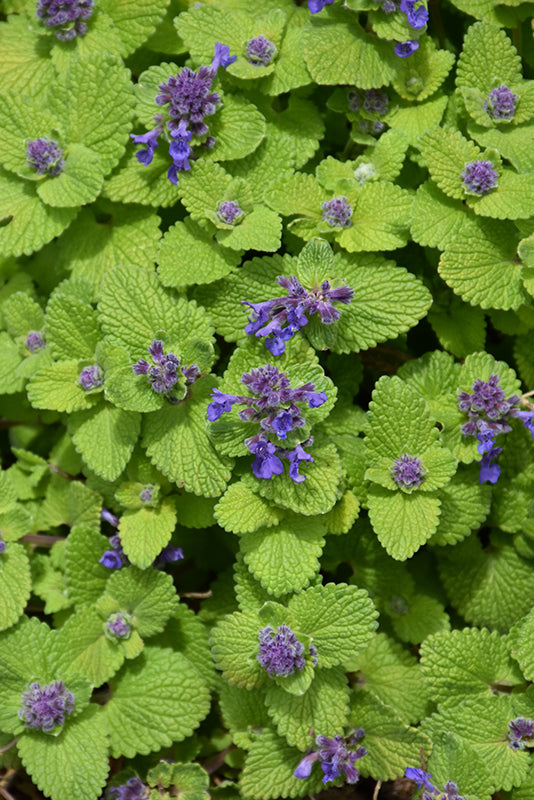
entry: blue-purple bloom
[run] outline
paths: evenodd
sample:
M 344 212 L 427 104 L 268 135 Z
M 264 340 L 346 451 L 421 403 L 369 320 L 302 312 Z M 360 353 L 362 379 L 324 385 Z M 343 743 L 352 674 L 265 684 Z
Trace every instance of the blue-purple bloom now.
M 409 40 L 404 42 L 399 42 L 395 45 L 394 50 L 395 54 L 399 57 L 405 58 L 410 56 L 419 48 L 419 44 L 418 40 Z
M 0 555 L 5 552 L 7 546 L 6 543 L 3 538 L 2 534 L 0 532 Z
M 64 724 L 66 715 L 71 714 L 75 707 L 75 699 L 73 694 L 68 691 L 63 681 L 54 681 L 42 687 L 39 682 L 31 683 L 28 689 L 23 692 L 21 698 L 21 706 L 18 713 L 20 718 L 27 728 L 49 732 L 53 731 L 56 727 Z
M 162 551 L 156 559 L 153 564 L 153 566 L 158 566 L 170 563 L 173 563 L 183 559 L 184 557 L 183 549 L 180 547 L 176 547 L 171 545 L 167 545 Z
M 411 456 L 405 453 L 395 460 L 391 469 L 391 474 L 394 480 L 400 488 L 411 490 L 419 486 L 423 481 L 425 477 L 425 470 L 422 463 L 419 458 Z
M 332 227 L 350 227 L 352 223 L 352 215 L 353 211 L 352 207 L 345 196 L 337 196 L 328 201 L 323 202 L 322 207 L 322 220 Z
M 498 185 L 498 174 L 492 162 L 488 160 L 476 160 L 466 164 L 461 174 L 464 190 L 468 193 L 482 196 L 493 190 Z
M 491 90 L 485 103 L 485 109 L 495 121 L 510 120 L 514 117 L 517 104 L 519 99 L 518 95 L 514 94 L 508 86 L 503 84 Z
M 34 353 L 41 349 L 45 348 L 45 343 L 41 332 L 34 331 L 30 331 L 27 336 L 25 341 L 25 345 L 31 353 Z
M 437 791 L 436 787 L 431 782 L 432 775 L 431 775 L 420 768 L 408 767 L 405 772 L 405 777 L 415 782 L 418 789 L 423 787 L 423 786 L 432 792 Z
M 326 5 L 332 4 L 335 0 L 308 0 L 308 7 L 309 11 L 313 14 L 319 13 Z
M 99 563 L 108 569 L 119 569 L 123 566 L 131 564 L 122 547 L 120 536 L 118 533 L 110 537 L 109 542 L 112 549 L 105 551 L 101 558 L 99 559 Z
M 401 0 L 400 10 L 406 14 L 409 25 L 414 29 L 418 30 L 423 28 L 427 24 L 429 16 L 428 10 L 421 4 L 415 9 L 418 0 Z
M 245 214 L 236 202 L 227 200 L 221 202 L 217 211 L 217 215 L 223 224 L 234 225 L 240 222 Z
M 307 325 L 309 316 L 319 313 L 322 324 L 332 324 L 340 318 L 340 311 L 332 305 L 336 302 L 347 304 L 353 299 L 354 292 L 348 285 L 332 289 L 329 281 L 324 281 L 321 285 L 310 290 L 306 290 L 295 276 L 278 276 L 277 281 L 289 294 L 285 297 L 280 297 L 254 304 L 247 301 L 241 301 L 250 308 L 251 312 L 245 332 L 258 337 L 266 337 L 265 346 L 274 355 L 279 355 L 285 351 L 285 343 L 297 333 L 299 329 Z
M 163 127 L 161 123 L 153 129 L 145 134 L 140 135 L 130 134 L 130 136 L 136 144 L 142 144 L 146 145 L 146 148 L 141 150 L 136 153 L 136 157 L 141 164 L 147 166 L 152 162 L 154 151 L 159 146 L 158 137 L 162 134 Z
M 285 677 L 292 674 L 297 670 L 302 671 L 307 663 L 304 656 L 305 648 L 288 625 L 282 624 L 275 631 L 270 625 L 259 631 L 259 651 L 257 655 L 258 662 L 268 673 L 272 677 Z
M 508 726 L 509 730 L 508 737 L 509 743 L 509 747 L 515 750 L 523 750 L 525 747 L 525 743 L 523 742 L 523 738 L 531 739 L 534 734 L 534 720 L 522 717 L 518 717 L 510 722 Z
M 343 774 L 347 783 L 355 784 L 360 776 L 359 771 L 354 766 L 355 761 L 367 754 L 367 750 L 362 746 L 358 746 L 358 742 L 364 737 L 365 732 L 362 728 L 353 731 L 351 737 L 343 737 L 338 734 L 331 738 L 321 735 L 317 736 L 315 742 L 318 748 L 304 757 L 294 771 L 294 777 L 304 779 L 310 776 L 313 764 L 317 761 L 321 761 L 321 767 L 324 773 L 323 784 L 334 780 Z
M 107 522 L 113 526 L 113 527 L 118 528 L 119 524 L 119 518 L 111 512 L 107 508 L 102 508 L 101 515 L 101 520 Z
M 292 480 L 300 484 L 305 478 L 298 472 L 300 463 L 313 460 L 312 456 L 304 451 L 303 447 L 314 443 L 310 436 L 303 442 L 296 444 L 293 449 L 283 447 L 280 443 L 284 442 L 289 434 L 303 427 L 305 423 L 301 410 L 296 404 L 304 402 L 311 408 L 318 407 L 328 400 L 325 392 L 316 392 L 314 383 L 308 383 L 296 389 L 291 388 L 287 374 L 279 372 L 277 368 L 269 364 L 242 375 L 241 381 L 255 397 L 225 394 L 218 389 L 212 390 L 212 400 L 207 409 L 208 419 L 213 422 L 232 409 L 233 405 L 242 405 L 246 407 L 237 414 L 242 421 L 257 423 L 261 431 L 253 436 L 245 439 L 245 445 L 255 457 L 252 466 L 253 474 L 259 478 L 268 479 L 283 472 L 282 457 L 290 462 L 289 474 Z
M 65 165 L 62 150 L 55 140 L 44 138 L 38 138 L 28 142 L 26 149 L 26 159 L 28 166 L 40 175 L 48 175 L 52 177 L 58 176 L 62 171 Z
M 110 788 L 107 793 L 108 800 L 146 800 L 149 796 L 149 789 L 139 777 L 132 777 L 124 784 Z
M 79 377 L 78 382 L 85 391 L 91 391 L 100 388 L 103 383 L 103 377 L 100 369 L 97 364 L 93 364 L 82 369 Z
M 131 632 L 131 619 L 120 613 L 116 613 L 111 615 L 106 623 L 106 630 L 113 638 L 120 639 L 129 639 Z
M 86 20 L 90 18 L 93 12 L 94 0 L 38 0 L 36 8 L 36 14 L 46 27 L 58 29 L 53 32 L 60 41 L 68 41 L 85 34 L 87 30 Z
M 152 360 L 152 365 L 144 359 L 140 359 L 131 367 L 135 375 L 145 374 L 154 391 L 160 394 L 168 396 L 169 400 L 176 401 L 170 394 L 174 387 L 179 381 L 189 387 L 200 375 L 200 370 L 196 364 L 189 366 L 181 366 L 180 359 L 173 353 L 165 354 L 163 340 L 153 340 L 152 344 L 147 348 Z
M 187 129 L 185 120 L 182 120 L 178 126 L 178 130 L 171 142 L 169 146 L 169 154 L 174 162 L 169 169 L 167 175 L 170 182 L 177 186 L 178 180 L 177 173 L 184 170 L 187 171 L 190 169 L 189 157 L 193 154 L 189 143 L 192 137 L 192 133 Z
M 276 52 L 276 45 L 263 35 L 258 36 L 249 40 L 246 45 L 246 58 L 252 65 L 259 66 L 266 66 L 270 64 Z

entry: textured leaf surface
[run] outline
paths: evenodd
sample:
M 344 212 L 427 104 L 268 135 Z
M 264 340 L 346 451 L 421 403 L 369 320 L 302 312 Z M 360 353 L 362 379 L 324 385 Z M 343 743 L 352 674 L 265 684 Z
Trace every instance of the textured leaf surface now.
M 434 533 L 438 524 L 440 509 L 440 500 L 431 494 L 416 493 L 406 494 L 400 491 L 394 492 L 374 484 L 369 487 L 367 501 L 371 522 L 380 542 L 391 556 L 398 560 L 404 560 L 411 557 Z
M 69 534 L 65 557 L 66 578 L 69 598 L 78 606 L 84 606 L 93 604 L 103 592 L 109 575 L 109 571 L 99 563 L 99 559 L 109 547 L 108 540 L 97 532 L 87 528 L 79 527 L 72 530 Z
M 514 85 L 522 79 L 520 57 L 504 30 L 487 22 L 478 22 L 470 27 L 465 37 L 461 54 L 458 60 L 456 81 L 458 86 L 464 86 L 476 88 L 486 96 L 495 85 L 495 79 L 498 78 L 498 84 Z
M 0 595 L 3 599 L 0 608 L 0 631 L 10 627 L 19 619 L 22 614 L 30 595 L 31 585 L 31 580 L 29 562 L 26 552 L 22 546 L 15 543 L 8 544 L 4 553 L 0 555 Z
M 52 295 L 46 309 L 46 338 L 55 359 L 62 361 L 76 358 L 81 359 L 93 359 L 97 343 L 101 337 L 98 325 L 96 312 L 91 305 L 76 297 L 64 293 L 60 290 Z
M 209 710 L 209 692 L 205 683 L 191 663 L 182 655 L 165 648 L 146 648 L 140 656 L 112 680 L 112 698 L 105 707 L 105 714 L 110 730 L 111 747 L 114 757 L 124 755 L 129 758 L 138 753 L 145 754 L 184 739 L 196 729 Z
M 454 775 L 454 782 L 458 785 L 459 791 L 468 796 L 474 796 L 480 800 L 489 800 L 495 789 L 495 780 L 483 758 L 466 740 L 452 733 L 433 735 L 433 747 L 431 756 L 428 763 L 428 768 L 433 776 L 433 781 L 439 785 L 444 785 Z
M 129 567 L 113 572 L 106 585 L 105 591 L 106 599 L 104 605 L 108 603 L 108 598 L 112 598 L 118 605 L 117 611 L 125 612 L 131 617 L 136 630 L 144 639 L 161 632 L 170 616 L 177 610 L 178 600 L 170 575 L 154 570 L 141 571 L 135 567 Z
M 95 394 L 87 394 L 78 382 L 81 370 L 76 359 L 54 363 L 38 371 L 33 377 L 28 386 L 28 398 L 34 407 L 66 412 L 70 413 L 91 407 L 99 397 Z
M 172 498 L 166 498 L 158 508 L 141 508 L 135 511 L 126 511 L 121 518 L 119 529 L 123 548 L 132 563 L 143 569 L 149 567 L 163 549 L 169 542 L 176 523 L 176 509 Z
M 242 482 L 238 482 L 230 486 L 215 507 L 215 516 L 217 521 L 225 530 L 238 534 L 251 533 L 261 527 L 266 528 L 278 525 L 282 515 L 280 511 L 270 504 Z
M 210 283 L 227 275 L 240 262 L 240 254 L 219 246 L 207 233 L 187 217 L 183 222 L 177 222 L 166 232 L 162 240 L 158 260 L 158 273 L 164 285 L 176 287 L 192 284 Z
M 322 773 L 316 769 L 309 778 L 303 780 L 295 778 L 293 774 L 302 758 L 302 752 L 289 745 L 284 738 L 280 737 L 273 731 L 265 729 L 257 739 L 253 742 L 246 760 L 241 778 L 241 787 L 244 795 L 255 800 L 274 800 L 280 796 L 292 798 L 301 797 L 320 789 Z
M 231 683 L 247 689 L 258 687 L 266 683 L 268 679 L 267 673 L 260 666 L 256 658 L 259 646 L 258 633 L 263 626 L 257 615 L 256 611 L 245 611 L 227 615 L 213 630 L 211 634 L 211 642 L 213 657 L 218 668 L 222 670 L 224 677 Z
M 71 418 L 69 426 L 74 446 L 89 467 L 98 475 L 107 480 L 114 480 L 121 474 L 129 460 L 138 437 L 141 424 L 140 414 L 134 411 L 126 411 L 105 402 L 94 408 L 80 412 Z

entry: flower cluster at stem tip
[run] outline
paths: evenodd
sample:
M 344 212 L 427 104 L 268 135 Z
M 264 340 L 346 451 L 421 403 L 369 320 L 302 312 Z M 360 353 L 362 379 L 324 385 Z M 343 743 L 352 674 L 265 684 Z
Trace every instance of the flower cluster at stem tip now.
M 58 176 L 63 170 L 65 163 L 62 150 L 55 140 L 44 138 L 38 138 L 28 142 L 26 149 L 26 159 L 28 166 L 32 169 L 39 175 L 47 175 L 53 177 Z
M 244 443 L 255 458 L 252 464 L 252 471 L 257 478 L 270 479 L 275 475 L 283 474 L 282 457 L 290 462 L 289 475 L 296 484 L 305 481 L 305 476 L 299 473 L 300 462 L 314 462 L 313 458 L 303 448 L 313 443 L 312 437 L 290 449 L 277 444 L 287 438 L 289 433 L 303 427 L 305 423 L 301 410 L 295 403 L 302 402 L 307 403 L 310 408 L 317 408 L 327 401 L 327 393 L 315 391 L 315 385 L 310 382 L 296 389 L 291 389 L 288 375 L 269 364 L 242 375 L 241 381 L 255 397 L 226 394 L 215 388 L 212 392 L 212 400 L 207 409 L 208 419 L 213 422 L 219 419 L 223 413 L 230 412 L 234 404 L 248 406 L 237 414 L 242 421 L 258 423 L 261 429 L 259 433 L 246 439 Z
M 496 121 L 511 120 L 514 116 L 517 104 L 519 99 L 518 95 L 514 94 L 508 86 L 502 84 L 490 91 L 484 106 L 489 115 Z
M 523 738 L 532 739 L 534 732 L 534 722 L 531 718 L 517 717 L 508 724 L 508 744 L 511 749 L 516 750 L 521 750 L 525 749 L 525 745 Z
M 285 342 L 291 338 L 303 327 L 308 324 L 308 316 L 318 313 L 323 324 L 332 324 L 340 318 L 340 311 L 332 306 L 335 301 L 346 305 L 353 299 L 354 291 L 348 286 L 332 288 L 329 281 L 325 281 L 318 287 L 306 290 L 295 276 L 277 276 L 277 283 L 289 293 L 286 297 L 278 297 L 258 303 L 242 301 L 244 305 L 249 306 L 251 312 L 245 332 L 260 338 L 265 337 L 265 346 L 275 357 L 285 352 Z
M 464 189 L 467 193 L 481 196 L 489 193 L 498 185 L 498 174 L 492 162 L 487 160 L 476 160 L 466 164 L 461 174 L 461 177 Z
M 153 340 L 148 350 L 152 360 L 152 365 L 144 359 L 140 359 L 131 367 L 135 375 L 146 375 L 154 391 L 159 394 L 166 395 L 169 402 L 178 402 L 179 398 L 170 393 L 179 382 L 183 384 L 182 389 L 194 383 L 200 375 L 200 369 L 195 363 L 190 366 L 181 366 L 180 359 L 173 353 L 164 354 L 164 342 L 160 340 Z
M 417 788 L 424 788 L 422 796 L 420 800 L 465 800 L 465 798 L 459 794 L 459 790 L 457 784 L 452 781 L 448 781 L 441 790 L 434 786 L 431 781 L 432 775 L 419 768 L 408 767 L 405 772 L 405 776 L 416 783 Z
M 493 484 L 497 481 L 500 474 L 500 467 L 492 461 L 502 452 L 502 448 L 495 445 L 495 436 L 512 431 L 510 420 L 519 417 L 534 439 L 534 410 L 521 410 L 517 407 L 522 400 L 515 394 L 507 398 L 500 384 L 500 377 L 493 373 L 488 380 L 476 379 L 473 384 L 471 393 L 464 391 L 460 392 L 457 397 L 459 410 L 467 414 L 469 420 L 460 428 L 464 436 L 476 436 L 478 443 L 478 451 L 482 456 L 479 479 L 481 483 L 488 481 Z
M 190 143 L 192 137 L 205 137 L 209 130 L 204 118 L 215 113 L 217 106 L 221 101 L 219 95 L 210 89 L 220 67 L 226 68 L 236 60 L 237 56 L 230 56 L 229 47 L 218 42 L 215 46 L 215 53 L 210 66 L 201 66 L 196 72 L 185 66 L 176 76 L 170 76 L 167 82 L 160 85 L 155 101 L 159 107 L 168 106 L 167 122 L 164 114 L 155 114 L 156 127 L 145 134 L 140 135 L 130 134 L 135 143 L 147 146 L 136 154 L 138 161 L 146 166 L 152 162 L 154 153 L 159 144 L 159 137 L 163 134 L 169 143 L 169 154 L 173 162 L 168 170 L 167 177 L 175 186 L 178 181 L 178 172 L 191 169 L 189 159 L 194 156 Z M 203 144 L 204 147 L 212 147 L 215 142 L 214 137 L 207 137 Z
M 54 29 L 55 37 L 61 41 L 69 41 L 79 36 L 85 35 L 87 31 L 87 25 L 85 21 L 89 19 L 93 12 L 94 0 L 38 0 L 36 7 L 36 14 L 46 27 Z
M 43 686 L 38 682 L 31 683 L 28 688 L 22 693 L 19 717 L 24 723 L 27 728 L 49 732 L 53 731 L 56 727 L 64 724 L 66 715 L 70 715 L 74 711 L 75 705 L 74 695 L 68 691 L 63 681 L 55 681 Z
M 359 771 L 354 766 L 354 762 L 368 753 L 364 746 L 358 746 L 358 742 L 364 737 L 365 732 L 362 728 L 353 731 L 350 737 L 343 737 L 337 733 L 332 739 L 322 735 L 317 736 L 315 742 L 317 749 L 304 757 L 300 762 L 294 772 L 295 778 L 304 779 L 310 776 L 312 767 L 315 761 L 320 761 L 324 776 L 322 780 L 324 784 L 343 775 L 347 783 L 355 784 L 360 776 Z
M 285 677 L 304 669 L 306 664 L 304 645 L 300 642 L 289 626 L 284 624 L 277 627 L 276 632 L 270 625 L 259 631 L 259 651 L 257 655 L 258 662 L 268 673 L 272 677 Z M 310 644 L 309 651 L 314 667 L 317 663 L 316 648 Z
M 422 463 L 419 458 L 411 456 L 405 453 L 400 457 L 395 460 L 391 469 L 391 475 L 399 487 L 409 490 L 418 487 L 423 481 L 425 477 L 425 470 Z

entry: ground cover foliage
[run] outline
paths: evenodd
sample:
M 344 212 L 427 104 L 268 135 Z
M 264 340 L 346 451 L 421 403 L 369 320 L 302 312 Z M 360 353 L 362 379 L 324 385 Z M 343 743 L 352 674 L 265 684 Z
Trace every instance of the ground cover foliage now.
M 517 0 L 207 0 L 5 0 L 0 5 L 0 447 L 0 796 L 8 800 L 161 800 L 270 800 L 316 796 L 322 789 L 363 799 L 530 800 L 534 795 L 534 460 L 534 148 L 534 3 Z

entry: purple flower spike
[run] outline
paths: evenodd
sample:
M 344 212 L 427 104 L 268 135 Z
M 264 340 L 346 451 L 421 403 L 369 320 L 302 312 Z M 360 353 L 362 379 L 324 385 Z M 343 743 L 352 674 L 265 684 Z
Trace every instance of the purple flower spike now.
M 275 631 L 270 625 L 259 631 L 259 651 L 257 655 L 258 662 L 268 673 L 272 677 L 285 677 L 292 674 L 297 670 L 302 671 L 306 663 L 304 655 L 305 649 L 289 626 L 282 624 Z
M 217 215 L 223 224 L 234 225 L 241 221 L 244 215 L 244 213 L 235 201 L 224 201 L 221 202 L 217 211 Z
M 129 639 L 131 632 L 131 624 L 124 615 L 120 613 L 117 613 L 110 616 L 106 624 L 106 629 L 113 638 L 120 639 Z
M 102 386 L 103 382 L 103 378 L 99 365 L 95 364 L 82 369 L 78 382 L 85 391 L 91 391 Z
M 53 731 L 57 726 L 62 726 L 65 721 L 65 717 L 73 712 L 75 707 L 75 699 L 73 694 L 68 691 L 63 681 L 55 681 L 42 687 L 39 682 L 32 683 L 27 690 L 22 693 L 21 700 L 21 706 L 19 710 L 19 717 L 24 723 L 27 728 L 49 732 Z
M 221 66 L 225 69 L 237 60 L 237 55 L 230 56 L 230 47 L 219 42 L 215 43 L 215 54 L 211 63 L 212 71 L 215 73 Z
M 412 55 L 419 47 L 419 42 L 416 40 L 407 40 L 409 41 L 401 42 L 397 43 L 394 48 L 395 54 L 399 57 L 406 58 Z
M 461 174 L 464 190 L 468 193 L 481 196 L 486 194 L 493 190 L 498 184 L 498 174 L 492 162 L 487 160 L 476 160 L 466 164 Z
M 142 135 L 129 134 L 135 144 L 142 144 L 146 145 L 146 148 L 141 150 L 136 153 L 136 157 L 140 163 L 147 166 L 152 162 L 154 151 L 159 146 L 158 138 L 162 132 L 162 126 L 158 125 L 152 130 Z
M 246 45 L 246 57 L 250 64 L 257 66 L 266 66 L 270 64 L 276 52 L 276 46 L 264 36 L 262 35 L 249 40 Z
M 84 21 L 90 18 L 93 12 L 94 0 L 38 0 L 36 10 L 37 17 L 49 28 L 58 28 L 54 31 L 57 38 L 61 41 L 69 41 L 78 36 L 84 35 L 87 31 L 87 26 Z
M 415 7 L 417 0 L 401 0 L 400 10 L 406 14 L 410 26 L 417 30 L 424 28 L 428 21 L 429 15 L 428 10 L 421 4 L 416 10 Z
M 39 138 L 28 142 L 26 149 L 26 159 L 29 167 L 33 169 L 38 175 L 48 175 L 52 177 L 58 176 L 62 172 L 65 165 L 62 150 L 55 140 L 44 138 Z
M 357 746 L 358 741 L 365 735 L 364 729 L 358 729 L 349 737 L 343 737 L 337 733 L 332 739 L 322 735 L 316 736 L 316 745 L 318 749 L 304 757 L 295 770 L 294 777 L 303 778 L 309 777 L 314 762 L 320 759 L 323 772 L 323 783 L 328 783 L 343 775 L 345 781 L 349 784 L 355 784 L 359 778 L 359 772 L 354 765 L 355 761 L 367 754 L 367 750 L 361 746 Z
M 213 114 L 220 103 L 220 98 L 218 94 L 210 91 L 215 74 L 212 67 L 202 66 L 196 72 L 185 66 L 177 76 L 170 76 L 167 82 L 158 86 L 159 92 L 155 99 L 156 104 L 160 106 L 169 105 L 168 111 L 169 121 L 167 125 L 171 138 L 181 135 L 183 130 L 182 121 L 194 136 L 203 136 L 208 133 L 208 126 L 204 123 L 204 118 Z
M 486 111 L 497 121 L 510 120 L 514 117 L 517 104 L 519 97 L 510 90 L 506 85 L 503 84 L 491 90 L 486 101 L 485 106 Z
M 308 7 L 309 11 L 313 14 L 319 13 L 327 5 L 332 4 L 335 0 L 308 0 Z
M 422 463 L 419 458 L 410 456 L 409 454 L 404 454 L 395 460 L 391 470 L 392 477 L 400 488 L 411 489 L 418 487 L 423 481 L 425 477 L 425 471 Z
M 350 227 L 352 223 L 351 219 L 353 211 L 352 207 L 345 196 L 337 196 L 328 201 L 323 202 L 322 207 L 322 220 L 332 227 Z
M 149 797 L 149 789 L 140 778 L 134 777 L 129 779 L 126 783 L 109 789 L 107 795 L 108 800 L 147 800 Z
M 31 353 L 35 353 L 46 346 L 41 333 L 36 331 L 30 331 L 27 336 L 25 341 L 25 345 Z

